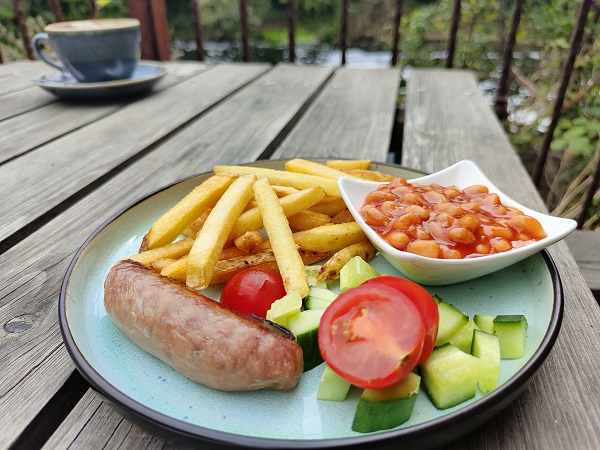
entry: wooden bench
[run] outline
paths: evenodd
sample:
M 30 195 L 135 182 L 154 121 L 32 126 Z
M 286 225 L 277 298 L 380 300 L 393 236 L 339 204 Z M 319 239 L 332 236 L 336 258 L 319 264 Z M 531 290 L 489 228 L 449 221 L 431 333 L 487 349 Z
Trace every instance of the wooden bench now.
M 511 145 L 500 123 L 480 91 L 474 76 L 470 71 L 432 69 L 428 70 L 414 70 L 409 73 L 406 89 L 403 138 L 401 156 L 397 161 L 406 166 L 431 172 L 439 170 L 461 159 L 473 159 L 498 187 L 520 203 L 540 211 L 547 211 L 539 195 L 531 194 L 529 176 Z M 596 299 L 600 299 L 600 232 L 576 230 L 565 240 Z M 511 167 L 519 176 L 510 176 L 507 172 Z M 515 185 L 514 179 L 523 179 L 522 185 Z M 501 160 L 509 160 L 511 164 L 497 164 Z M 448 155 L 448 148 L 453 149 L 454 154 Z
M 576 230 L 566 238 L 567 244 L 575 259 L 587 283 L 597 300 L 600 302 L 600 232 L 585 230 Z

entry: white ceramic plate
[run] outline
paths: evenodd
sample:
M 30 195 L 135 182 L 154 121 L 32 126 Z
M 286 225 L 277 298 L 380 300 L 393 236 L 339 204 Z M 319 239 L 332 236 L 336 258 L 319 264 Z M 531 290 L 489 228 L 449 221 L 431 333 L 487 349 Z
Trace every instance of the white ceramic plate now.
M 477 184 L 486 186 L 491 193 L 497 193 L 503 205 L 515 207 L 538 220 L 546 231 L 547 237 L 529 245 L 502 253 L 467 259 L 450 260 L 430 258 L 396 249 L 389 244 L 366 223 L 359 212 L 367 195 L 384 183 L 364 181 L 350 178 L 342 178 L 338 180 L 338 186 L 347 205 L 354 218 L 374 245 L 395 268 L 408 278 L 419 283 L 434 286 L 450 284 L 474 279 L 504 268 L 535 254 L 564 238 L 576 228 L 576 221 L 569 219 L 555 217 L 535 211 L 513 200 L 500 191 L 485 175 L 473 161 L 464 160 L 433 174 L 411 179 L 410 182 L 425 185 L 436 183 L 442 186 L 456 186 L 461 189 Z
M 119 259 L 137 252 L 141 239 L 153 222 L 210 174 L 203 174 L 166 187 L 115 213 L 87 239 L 75 256 L 66 273 L 59 301 L 59 322 L 66 346 L 78 369 L 97 391 L 124 416 L 164 438 L 207 448 L 220 444 L 239 445 L 257 448 L 331 448 L 364 445 L 370 448 L 384 446 L 431 446 L 450 441 L 488 420 L 518 395 L 549 353 L 559 331 L 563 305 L 560 278 L 547 252 L 539 253 L 505 269 L 479 279 L 428 290 L 469 314 L 525 314 L 529 324 L 525 356 L 517 360 L 503 360 L 498 389 L 486 396 L 478 392 L 475 398 L 450 409 L 438 410 L 432 405 L 424 391 L 420 393 L 410 420 L 396 429 L 367 434 L 353 433 L 351 425 L 360 390 L 353 388 L 345 402 L 317 401 L 316 394 L 323 364 L 303 374 L 297 387 L 289 392 L 262 391 L 252 392 L 220 392 L 192 382 L 161 361 L 144 352 L 121 333 L 106 314 L 103 304 L 103 281 L 111 266 Z M 374 169 L 409 178 L 421 174 L 396 166 L 375 163 Z M 371 263 L 380 273 L 399 274 L 384 258 L 378 257 Z M 268 161 L 253 164 L 283 170 L 284 161 Z M 219 286 L 206 294 L 218 299 Z

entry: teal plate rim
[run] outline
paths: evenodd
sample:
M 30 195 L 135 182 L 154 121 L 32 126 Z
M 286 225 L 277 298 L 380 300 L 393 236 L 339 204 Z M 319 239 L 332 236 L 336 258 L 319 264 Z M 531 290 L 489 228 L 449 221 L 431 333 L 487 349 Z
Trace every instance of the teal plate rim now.
M 550 276 L 553 296 L 552 309 L 547 329 L 539 345 L 527 362 L 503 384 L 494 391 L 472 403 L 446 415 L 418 424 L 376 433 L 349 437 L 318 439 L 277 439 L 243 435 L 196 425 L 164 414 L 130 397 L 112 384 L 90 364 L 78 346 L 72 333 L 67 315 L 67 297 L 70 278 L 79 260 L 91 242 L 110 224 L 130 209 L 157 194 L 187 180 L 210 173 L 204 172 L 180 180 L 160 188 L 126 206 L 105 220 L 85 241 L 75 254 L 67 269 L 61 287 L 58 306 L 60 330 L 67 349 L 77 369 L 90 384 L 94 390 L 122 415 L 151 433 L 169 441 L 184 444 L 212 443 L 218 446 L 238 446 L 258 448 L 328 448 L 375 445 L 382 447 L 402 445 L 422 447 L 429 447 L 449 442 L 474 429 L 498 413 L 518 396 L 549 354 L 560 331 L 564 306 L 562 284 L 556 265 L 546 250 L 540 252 Z M 394 164 L 384 163 L 373 163 L 378 167 L 390 167 L 410 171 L 418 174 L 423 172 Z M 258 160 L 247 165 L 270 165 L 274 163 L 282 163 L 286 160 Z

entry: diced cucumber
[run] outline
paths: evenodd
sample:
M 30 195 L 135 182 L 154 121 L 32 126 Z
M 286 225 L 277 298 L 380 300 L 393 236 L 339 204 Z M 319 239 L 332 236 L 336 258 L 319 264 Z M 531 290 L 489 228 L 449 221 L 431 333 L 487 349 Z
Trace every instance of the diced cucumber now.
M 473 319 L 469 319 L 469 321 L 462 327 L 459 330 L 448 342 L 461 350 L 466 353 L 471 353 L 471 349 L 473 340 L 473 332 L 479 328 L 475 323 Z
M 393 428 L 398 426 L 407 421 L 410 417 L 418 395 L 421 379 L 419 375 L 411 372 L 401 381 L 395 385 L 384 389 L 365 389 L 359 400 L 352 425 L 352 430 L 358 432 L 371 432 Z
M 266 315 L 266 319 L 283 326 L 287 327 L 288 318 L 300 312 L 302 307 L 302 298 L 298 292 L 293 292 L 288 294 L 272 303 L 270 308 Z
M 351 383 L 345 380 L 332 370 L 329 366 L 325 365 L 325 367 L 320 382 L 317 394 L 317 398 L 320 400 L 339 401 L 344 401 L 351 386 Z
M 287 319 L 287 327 L 295 336 L 296 340 L 303 350 L 304 370 L 305 372 L 321 364 L 323 361 L 318 344 L 318 330 L 321 317 L 325 310 L 319 309 L 302 311 L 292 316 Z
M 305 271 L 307 275 L 308 279 L 309 286 L 313 286 L 327 289 L 327 282 L 316 280 L 316 276 L 319 272 L 322 266 L 320 265 L 315 265 L 313 266 L 305 266 Z
M 475 396 L 479 377 L 479 360 L 473 356 L 463 352 L 450 344 L 446 344 L 440 347 L 435 348 L 429 358 L 419 366 L 425 387 L 432 402 L 439 409 L 445 409 L 459 404 Z
M 483 393 L 487 393 L 492 391 L 496 388 L 500 371 L 500 349 L 498 337 L 480 330 L 475 330 L 473 336 L 473 343 L 471 353 L 480 360 L 480 366 L 478 386 Z
M 355 287 L 361 284 L 366 280 L 380 276 L 380 274 L 359 256 L 355 256 L 343 266 L 340 272 L 340 292 L 343 292 L 353 287 Z
M 526 331 L 528 326 L 526 318 L 522 315 L 497 315 L 494 320 L 495 333 L 498 337 L 500 348 L 500 354 L 502 359 L 516 359 L 520 358 L 524 355 L 526 339 Z
M 494 325 L 494 319 L 492 316 L 482 315 L 474 315 L 473 319 L 478 328 L 483 331 L 489 334 L 495 334 Z
M 446 343 L 465 325 L 469 322 L 469 317 L 452 305 L 441 300 L 438 304 L 439 320 L 438 333 L 435 346 L 440 346 Z
M 327 289 L 320 288 L 313 286 L 309 286 L 309 294 L 305 300 L 305 304 L 307 309 L 324 309 L 328 307 L 335 298 L 337 298 L 337 294 Z
M 435 294 L 432 297 L 434 301 L 435 301 L 437 305 L 438 304 L 442 301 L 442 299 L 439 295 Z

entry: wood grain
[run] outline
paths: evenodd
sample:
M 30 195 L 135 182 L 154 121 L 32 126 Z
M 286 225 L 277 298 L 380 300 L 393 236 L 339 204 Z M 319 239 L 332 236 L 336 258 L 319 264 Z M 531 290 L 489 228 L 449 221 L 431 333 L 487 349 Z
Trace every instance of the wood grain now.
M 550 253 L 558 268 L 563 283 L 565 307 L 561 332 L 552 351 L 523 393 L 500 414 L 480 428 L 453 443 L 449 448 L 484 448 L 589 449 L 600 448 L 600 435 L 597 428 L 600 421 L 600 390 L 598 380 L 598 362 L 600 358 L 600 311 L 565 243 L 561 242 L 550 247 Z M 405 125 L 402 161 L 405 166 L 428 171 L 436 171 L 462 159 L 473 159 L 500 189 L 516 200 L 539 211 L 546 211 L 543 203 L 501 126 L 480 92 L 472 74 L 468 72 L 440 70 L 412 70 L 407 84 Z
M 566 238 L 566 242 L 578 265 L 589 287 L 594 292 L 597 297 L 600 293 L 600 232 L 587 230 L 576 230 Z
M 32 86 L 25 89 L 3 95 L 0 104 L 0 121 L 46 105 L 56 101 L 56 97 L 40 88 L 36 86 Z
M 241 66 L 224 64 L 165 90 L 143 98 L 126 106 L 86 127 L 80 128 L 66 135 L 0 166 L 0 178 L 4 181 L 0 187 L 0 241 L 62 202 L 78 191 L 109 172 L 198 115 L 267 69 L 264 65 Z M 168 121 L 164 115 L 170 115 Z
M 9 93 L 14 92 L 34 86 L 32 79 L 49 73 L 57 73 L 57 71 L 44 63 L 31 62 L 31 67 L 27 65 L 19 65 L 20 68 L 5 71 L 4 73 L 9 75 L 1 77 L 0 88 L 0 98 Z M 13 64 L 8 64 L 5 68 L 10 69 Z
M 291 158 L 301 156 L 340 158 L 352 158 L 367 157 L 375 161 L 386 161 L 388 153 L 394 118 L 400 74 L 397 69 L 387 69 L 381 70 L 340 68 L 307 112 L 273 155 L 274 158 Z
M 36 98 L 40 92 L 31 92 L 31 89 L 24 89 L 3 97 L 3 102 L 15 115 L 0 124 L 0 164 L 6 161 L 95 121 L 116 111 L 125 105 L 140 100 L 136 97 L 129 97 L 95 101 L 47 102 L 46 107 L 42 104 L 26 115 L 16 115 L 17 105 L 10 104 L 12 100 L 26 99 L 30 101 Z M 207 66 L 200 64 L 182 65 L 171 71 L 148 95 L 155 95 L 185 80 L 206 70 Z M 42 91 L 40 87 L 33 86 L 37 90 Z

